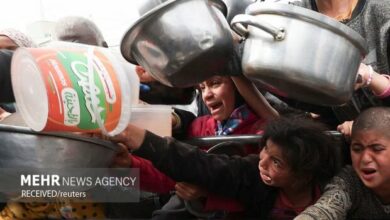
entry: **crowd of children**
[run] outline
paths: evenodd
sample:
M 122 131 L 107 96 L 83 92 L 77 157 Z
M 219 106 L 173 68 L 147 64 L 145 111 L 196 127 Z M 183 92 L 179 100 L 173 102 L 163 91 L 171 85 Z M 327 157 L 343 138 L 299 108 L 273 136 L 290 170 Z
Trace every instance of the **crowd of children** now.
M 195 88 L 198 95 L 197 105 L 207 111 L 196 116 L 191 113 L 176 109 L 172 116 L 175 129 L 180 130 L 178 138 L 156 136 L 152 133 L 129 124 L 126 130 L 110 139 L 120 145 L 121 150 L 113 160 L 112 167 L 139 168 L 141 189 L 157 193 L 166 193 L 175 189 L 175 198 L 185 201 L 202 200 L 204 211 L 223 211 L 224 215 L 218 217 L 230 218 L 232 213 L 238 213 L 240 219 L 252 218 L 263 219 L 390 219 L 390 113 L 390 76 L 390 2 L 385 0 L 292 0 L 288 2 L 322 13 L 339 21 L 361 34 L 367 42 L 369 53 L 358 71 L 358 78 L 351 101 L 342 106 L 327 107 L 316 106 L 282 97 L 289 107 L 299 108 L 290 115 L 270 104 L 251 82 L 244 78 L 216 75 L 187 90 L 169 89 L 174 97 L 183 93 L 186 101 L 193 99 Z M 68 219 L 83 218 L 102 219 L 107 218 L 103 204 L 87 203 L 81 204 L 66 200 L 62 200 L 57 203 L 47 204 L 9 202 L 0 213 L 0 219 Z M 12 102 L 13 98 L 9 74 L 12 51 L 20 47 L 36 47 L 29 37 L 13 29 L 0 30 L 0 104 Z M 245 134 L 262 134 L 261 141 L 255 146 L 245 146 L 243 156 L 207 153 L 205 146 L 193 146 L 177 140 L 186 137 L 223 136 Z M 101 32 L 93 22 L 81 17 L 66 17 L 59 21 L 55 30 L 57 40 L 68 41 L 104 47 L 108 46 Z M 161 99 L 158 88 L 169 91 L 140 67 L 137 67 L 140 77 L 150 88 L 143 96 L 151 101 Z M 348 144 L 348 155 L 344 155 L 347 145 L 326 131 L 337 128 L 344 136 Z M 160 209 L 153 219 L 186 218 L 196 218 L 192 214 L 164 216 Z M 0 120 L 8 116 L 5 106 L 0 105 Z M 342 159 L 346 156 L 351 158 L 351 165 Z M 163 210 L 171 209 L 169 201 Z M 151 88 L 155 93 L 149 93 Z

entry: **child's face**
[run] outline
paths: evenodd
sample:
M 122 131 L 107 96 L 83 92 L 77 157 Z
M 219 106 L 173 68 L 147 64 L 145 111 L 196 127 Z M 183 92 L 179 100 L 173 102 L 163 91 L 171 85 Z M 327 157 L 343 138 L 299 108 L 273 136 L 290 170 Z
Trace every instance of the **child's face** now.
M 268 139 L 265 146 L 261 151 L 259 155 L 260 159 L 258 167 L 260 171 L 260 175 L 263 182 L 268 185 L 276 187 L 285 188 L 291 186 L 293 182 L 296 182 L 296 178 L 292 174 L 288 165 L 284 158 L 281 150 L 279 146 L 273 143 L 272 140 Z
M 368 188 L 370 188 L 379 195 L 383 192 L 387 192 L 390 188 L 390 138 L 382 134 L 382 131 L 370 130 L 362 130 L 358 131 L 353 135 L 351 143 L 351 153 L 352 163 L 355 170 L 359 177 Z
M 215 76 L 203 82 L 199 85 L 202 95 L 202 99 L 209 110 L 212 116 L 215 120 L 220 121 L 228 119 L 233 111 L 235 106 L 235 86 L 230 78 L 218 76 Z

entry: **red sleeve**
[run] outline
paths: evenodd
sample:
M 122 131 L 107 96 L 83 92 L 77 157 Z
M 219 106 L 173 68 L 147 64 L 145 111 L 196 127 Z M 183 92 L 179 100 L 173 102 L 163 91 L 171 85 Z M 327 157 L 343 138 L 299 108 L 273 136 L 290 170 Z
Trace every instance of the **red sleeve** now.
M 239 212 L 244 210 L 244 207 L 237 201 L 233 199 L 229 198 L 221 197 L 211 194 L 209 194 L 206 201 L 205 207 L 205 211 L 213 211 L 222 210 L 230 212 Z
M 129 154 L 129 158 L 131 156 L 132 164 L 131 168 L 139 168 L 140 170 L 140 186 L 141 190 L 158 193 L 167 193 L 170 191 L 174 190 L 174 185 L 175 187 L 176 182 L 161 172 L 156 168 L 153 165 L 149 160 Z
M 188 137 L 196 137 L 211 136 L 215 136 L 215 129 L 216 125 L 215 124 L 215 120 L 209 115 L 204 115 L 206 116 L 197 117 L 191 124 L 188 129 L 187 133 Z

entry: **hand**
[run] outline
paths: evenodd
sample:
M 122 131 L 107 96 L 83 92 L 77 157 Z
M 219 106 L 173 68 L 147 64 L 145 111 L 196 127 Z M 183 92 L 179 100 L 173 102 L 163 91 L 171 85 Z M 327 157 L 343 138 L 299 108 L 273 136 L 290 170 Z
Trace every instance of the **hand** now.
M 171 121 L 172 129 L 179 129 L 181 126 L 181 120 L 177 113 L 176 113 L 173 111 L 171 115 Z
M 142 144 L 144 140 L 146 132 L 144 129 L 142 129 L 130 124 L 128 124 L 128 125 L 124 131 L 117 135 L 109 138 L 112 141 L 117 143 L 121 143 L 126 146 L 129 150 L 135 150 L 139 148 Z
M 344 136 L 349 137 L 351 136 L 353 121 L 345 121 L 345 122 L 337 126 L 337 130 L 343 134 Z
M 127 168 L 131 167 L 132 161 L 128 151 L 127 147 L 122 144 L 118 144 L 119 148 L 119 150 L 113 159 L 111 166 L 113 168 Z
M 179 197 L 185 200 L 192 200 L 207 196 L 207 192 L 201 188 L 195 185 L 183 182 L 180 182 L 175 185 L 176 193 Z
M 136 72 L 139 78 L 141 83 L 144 83 L 156 81 L 142 66 L 137 65 L 136 68 Z
M 372 68 L 368 66 L 362 63 L 361 63 L 358 70 L 358 78 L 354 88 L 356 90 L 365 86 L 367 86 L 367 84 L 369 84 L 372 79 L 373 70 L 369 68 Z M 371 77 L 370 75 L 371 73 Z
M 0 107 L 0 121 L 4 120 L 6 118 L 12 114 L 6 111 Z

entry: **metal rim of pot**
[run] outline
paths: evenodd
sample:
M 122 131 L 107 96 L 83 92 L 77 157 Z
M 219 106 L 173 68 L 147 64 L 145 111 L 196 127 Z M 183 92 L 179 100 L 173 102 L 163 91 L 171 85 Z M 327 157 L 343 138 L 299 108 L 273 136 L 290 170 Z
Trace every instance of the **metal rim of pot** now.
M 226 17 L 227 17 L 228 22 L 230 23 L 233 17 L 238 14 L 244 14 L 245 12 L 245 10 L 249 5 L 254 3 L 258 1 L 259 0 L 223 0 L 227 7 L 228 12 Z
M 356 32 L 352 29 L 336 20 L 327 16 L 311 10 L 293 5 L 265 3 L 251 4 L 246 10 L 246 14 L 236 15 L 231 22 L 231 28 L 245 40 L 250 32 L 243 26 L 243 24 L 255 26 L 272 35 L 275 41 L 281 41 L 285 38 L 288 31 L 286 28 L 273 26 L 264 22 L 261 24 L 255 21 L 254 16 L 262 14 L 272 14 L 295 18 L 320 26 L 323 28 L 336 33 L 348 39 L 360 50 L 362 54 L 367 54 L 367 46 L 365 40 Z
M 122 38 L 120 45 L 120 50 L 123 57 L 128 61 L 133 64 L 138 65 L 138 63 L 131 53 L 129 45 L 134 41 L 135 36 L 131 36 L 133 30 L 137 28 L 143 22 L 151 17 L 163 8 L 169 7 L 174 5 L 176 2 L 181 1 L 186 1 L 184 0 L 169 0 L 157 6 L 143 15 L 128 29 Z M 227 16 L 227 7 L 225 3 L 221 0 L 206 0 L 204 1 L 208 1 L 215 7 L 222 12 L 225 17 Z M 126 44 L 124 43 L 126 40 Z
M 25 134 L 43 136 L 55 137 L 63 139 L 70 139 L 76 141 L 84 142 L 101 146 L 110 150 L 117 151 L 119 150 L 118 146 L 117 146 L 111 142 L 102 139 L 92 138 L 85 137 L 72 134 L 65 133 L 43 132 L 36 132 L 26 127 L 8 125 L 4 125 L 0 124 L 0 132 L 12 132 L 14 133 Z

